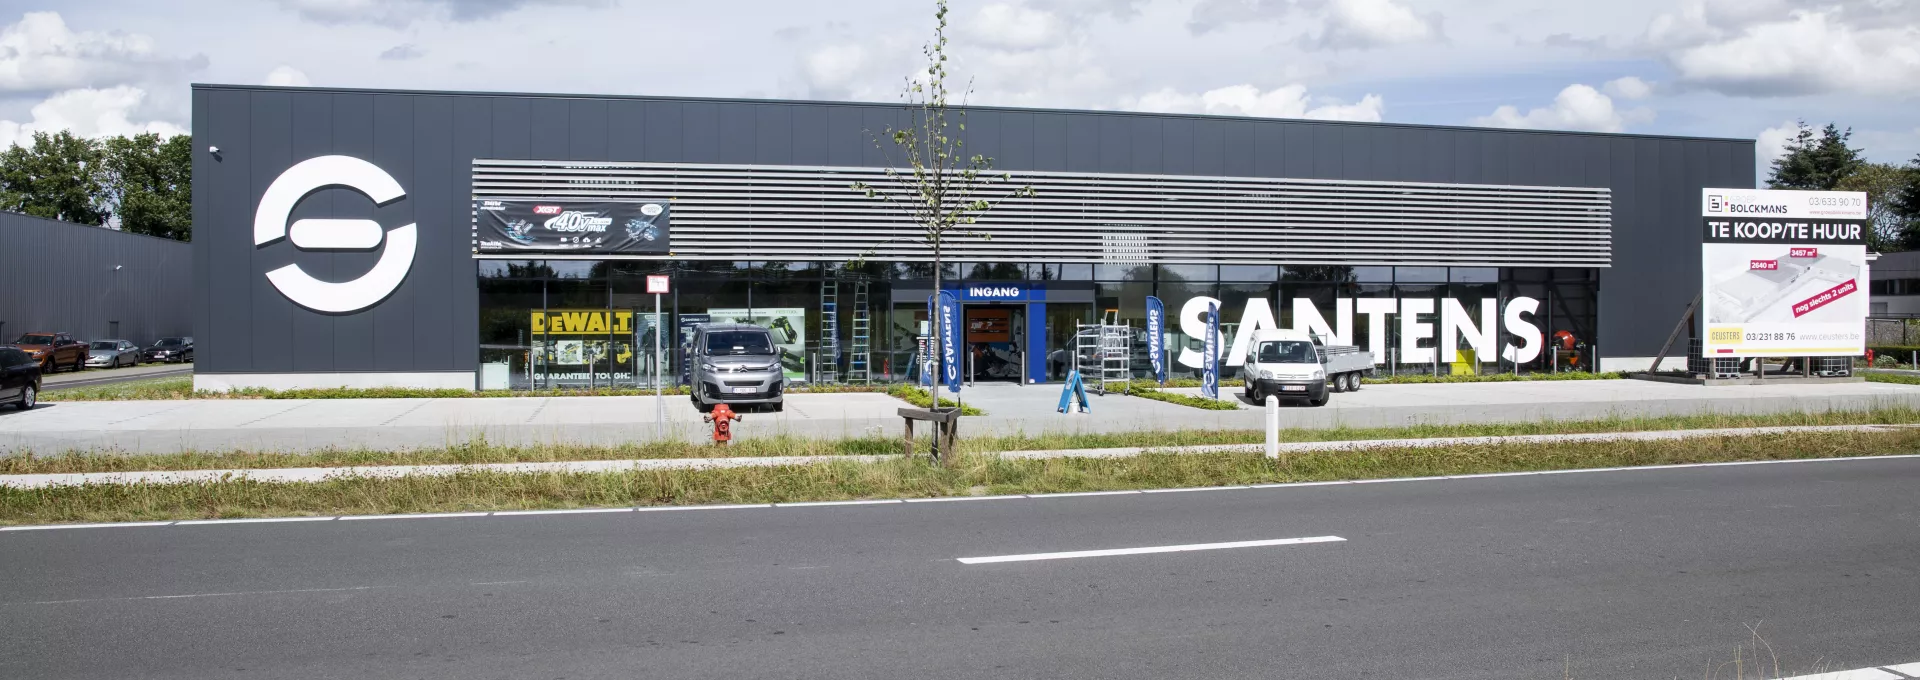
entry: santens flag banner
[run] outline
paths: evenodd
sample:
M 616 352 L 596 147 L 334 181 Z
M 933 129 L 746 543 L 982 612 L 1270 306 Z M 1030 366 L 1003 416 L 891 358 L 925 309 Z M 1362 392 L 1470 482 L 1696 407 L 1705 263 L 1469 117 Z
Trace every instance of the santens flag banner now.
M 476 253 L 524 252 L 529 251 L 588 254 L 666 254 L 670 252 L 670 204 L 665 201 L 478 200 L 474 202 L 473 248 Z
M 1707 188 L 1703 190 L 1702 307 L 1704 356 L 1852 356 L 1864 353 L 1864 326 L 1868 309 L 1866 248 L 1867 198 L 1863 192 L 1828 192 Z

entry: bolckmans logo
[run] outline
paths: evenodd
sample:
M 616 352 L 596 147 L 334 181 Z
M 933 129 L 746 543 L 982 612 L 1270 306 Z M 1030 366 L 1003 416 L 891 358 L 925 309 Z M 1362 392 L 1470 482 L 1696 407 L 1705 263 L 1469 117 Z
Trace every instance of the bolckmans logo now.
M 1714 194 L 1708 196 L 1708 212 L 1713 213 L 1725 212 L 1725 198 L 1721 195 Z

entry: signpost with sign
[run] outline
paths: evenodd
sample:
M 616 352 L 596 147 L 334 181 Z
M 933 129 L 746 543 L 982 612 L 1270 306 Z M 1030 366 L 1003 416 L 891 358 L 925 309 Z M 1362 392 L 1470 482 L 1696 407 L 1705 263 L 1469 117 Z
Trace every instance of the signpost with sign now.
M 1864 354 L 1864 326 L 1868 309 L 1866 252 L 1867 196 L 1860 192 L 1828 192 L 1708 188 L 1702 194 L 1703 227 L 1701 320 L 1703 357 L 1856 356 Z
M 656 389 L 657 419 L 661 436 L 665 434 L 664 422 L 665 418 L 661 384 L 662 380 L 662 351 L 661 332 L 656 331 L 654 335 L 654 352 L 655 356 L 653 381 Z M 666 275 L 648 275 L 646 281 L 646 291 L 655 296 L 656 308 L 654 323 L 654 329 L 662 329 L 663 296 L 670 291 L 670 277 Z

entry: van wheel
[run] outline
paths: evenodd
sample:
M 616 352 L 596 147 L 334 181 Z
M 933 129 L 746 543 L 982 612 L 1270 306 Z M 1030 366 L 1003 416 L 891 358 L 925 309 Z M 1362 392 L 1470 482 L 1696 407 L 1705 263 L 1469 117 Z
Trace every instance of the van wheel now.
M 1309 406 L 1316 407 L 1324 406 L 1329 401 L 1329 397 L 1326 393 L 1319 397 L 1308 400 L 1307 403 Z

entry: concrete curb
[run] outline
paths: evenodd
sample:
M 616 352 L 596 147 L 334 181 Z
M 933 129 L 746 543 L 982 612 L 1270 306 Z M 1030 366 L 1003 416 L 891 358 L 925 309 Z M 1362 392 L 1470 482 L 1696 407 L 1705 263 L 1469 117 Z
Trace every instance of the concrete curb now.
M 892 455 L 816 455 L 810 456 L 701 458 L 388 466 L 370 466 L 0 475 L 0 487 L 27 489 L 96 484 L 178 484 L 244 480 L 273 483 L 296 483 L 355 478 L 399 478 L 409 476 L 443 476 L 467 473 L 589 473 L 646 470 L 692 470 L 805 465 L 829 462 L 873 463 L 898 458 Z M 1617 441 L 1659 441 L 1715 437 L 1745 437 L 1798 433 L 1877 432 L 1911 428 L 1917 425 L 1840 425 L 1832 426 L 1794 426 L 1568 434 L 1462 437 L 1282 443 L 1280 452 L 1293 453 L 1510 444 L 1542 444 Z M 1255 453 L 1264 451 L 1264 444 L 1167 447 L 1134 447 L 1000 452 L 999 456 L 1009 459 L 1086 458 L 1121 458 L 1149 454 Z

